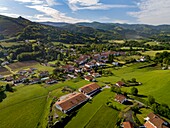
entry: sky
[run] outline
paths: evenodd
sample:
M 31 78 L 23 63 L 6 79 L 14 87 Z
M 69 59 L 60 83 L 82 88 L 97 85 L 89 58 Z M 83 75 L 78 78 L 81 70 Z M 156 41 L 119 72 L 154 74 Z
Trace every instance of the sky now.
M 150 24 L 154 25 L 165 24 L 170 24 L 170 0 L 0 0 L 0 15 L 4 15 L 12 17 L 17 17 L 21 16 L 28 19 L 32 21 L 41 22 L 49 21 L 52 22 L 65 22 L 69 23 L 86 22 L 92 22 L 94 21 L 106 23 L 118 23 L 141 24 Z

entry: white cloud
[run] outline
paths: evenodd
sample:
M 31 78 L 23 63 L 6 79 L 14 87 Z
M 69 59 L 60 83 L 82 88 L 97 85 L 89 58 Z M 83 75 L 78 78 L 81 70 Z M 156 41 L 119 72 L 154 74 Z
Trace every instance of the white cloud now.
M 31 3 L 36 5 L 37 4 L 43 4 L 44 2 L 44 0 L 13 0 L 21 3 Z
M 104 16 L 100 18 L 100 20 L 105 21 L 110 20 L 110 18 L 106 16 Z
M 118 23 L 122 24 L 129 23 L 129 21 L 127 20 L 114 20 L 113 23 Z
M 132 16 L 137 18 L 138 22 L 140 23 L 155 24 L 155 25 L 160 24 L 170 24 L 170 19 L 169 15 L 170 11 L 170 0 L 142 0 L 139 4 L 138 2 L 139 11 L 137 12 L 129 12 L 128 14 Z
M 91 10 L 105 10 L 113 8 L 124 8 L 133 7 L 135 6 L 125 5 L 120 5 L 110 4 L 112 5 L 100 3 L 100 0 L 68 0 L 68 5 L 70 8 L 70 9 L 74 11 L 86 9 Z
M 51 0 L 46 0 L 47 4 L 50 6 L 56 5 L 60 5 L 60 3 L 55 2 L 57 1 Z
M 7 11 L 8 9 L 9 8 L 0 6 L 0 11 Z
M 70 23 L 81 22 L 87 22 L 90 20 L 79 19 L 67 16 L 66 15 L 66 14 L 59 11 L 49 6 L 58 5 L 60 5 L 60 3 L 55 2 L 57 1 L 51 0 L 14 0 L 25 4 L 25 6 L 29 8 L 34 9 L 41 13 L 42 14 L 36 14 L 30 18 L 29 19 L 39 22 L 49 21 L 54 22 L 66 22 Z M 32 5 L 28 5 L 29 2 Z
M 64 13 L 62 13 L 57 10 L 50 7 L 46 5 L 34 5 L 30 6 L 27 6 L 27 7 L 35 9 L 40 12 L 44 13 L 44 15 L 36 15 L 39 17 L 36 17 L 38 21 L 45 21 L 49 20 L 47 21 L 60 22 L 66 22 L 70 23 L 83 22 L 88 22 L 89 20 L 78 19 L 66 16 L 66 14 Z

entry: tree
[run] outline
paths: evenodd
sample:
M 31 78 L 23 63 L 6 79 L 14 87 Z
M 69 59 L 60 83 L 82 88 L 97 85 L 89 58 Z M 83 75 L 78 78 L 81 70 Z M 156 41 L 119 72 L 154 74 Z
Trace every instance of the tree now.
M 136 83 L 136 78 L 132 78 L 132 82 L 135 83 Z
M 131 89 L 131 94 L 133 95 L 137 95 L 138 93 L 138 89 L 134 87 L 132 88 Z
M 6 84 L 6 91 L 13 92 L 13 88 L 10 86 L 12 85 Z
M 155 98 L 153 96 L 149 95 L 148 97 L 148 101 L 150 105 L 154 104 L 155 102 Z

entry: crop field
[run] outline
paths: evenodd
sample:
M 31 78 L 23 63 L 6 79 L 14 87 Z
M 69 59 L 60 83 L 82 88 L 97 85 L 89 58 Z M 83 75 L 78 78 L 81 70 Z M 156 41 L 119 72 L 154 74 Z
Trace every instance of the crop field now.
M 11 70 L 15 71 L 19 69 L 22 69 L 30 67 L 35 65 L 39 63 L 35 61 L 26 61 L 24 62 L 18 62 L 11 64 L 8 65 L 8 66 Z
M 0 67 L 0 75 L 8 75 L 12 73 L 7 69 L 3 67 Z
M 66 128 L 82 128 L 88 125 L 93 126 L 95 125 L 91 122 L 90 121 L 95 118 L 92 117 L 96 116 L 94 117 L 99 119 L 100 117 L 101 119 L 101 114 L 105 114 L 101 111 L 99 111 L 103 105 L 105 105 L 108 99 L 114 96 L 114 94 L 112 91 L 111 93 L 109 89 L 105 89 L 107 90 L 104 90 L 98 94 L 93 98 L 91 102 L 86 103 L 78 112 L 75 117 L 73 117 L 71 121 L 66 125 Z M 111 117 L 114 117 L 115 117 L 115 116 L 118 112 L 115 113 L 115 110 L 111 110 L 114 112 L 106 112 L 108 113 L 107 118 L 107 119 Z M 108 125 L 103 121 L 100 122 L 100 123 L 105 126 Z M 115 126 L 111 124 L 114 124 L 114 118 L 113 119 L 113 123 L 109 122 L 109 125 Z M 108 111 L 111 111 L 109 108 Z M 95 121 L 94 123 L 96 123 Z

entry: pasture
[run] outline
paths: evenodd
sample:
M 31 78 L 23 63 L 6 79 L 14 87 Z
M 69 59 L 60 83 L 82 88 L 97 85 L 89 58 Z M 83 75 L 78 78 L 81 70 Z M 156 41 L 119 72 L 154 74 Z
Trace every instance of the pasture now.
M 148 51 L 142 52 L 140 53 L 144 55 L 155 56 L 155 54 L 159 52 L 160 53 L 164 52 L 165 51 L 170 52 L 170 50 L 159 50 L 155 51 Z
M 7 98 L 5 98 L 3 102 L 0 103 L 0 124 L 1 128 L 8 128 L 12 127 L 14 128 L 23 127 L 25 128 L 36 127 L 40 125 L 41 125 L 41 119 L 43 116 L 44 111 L 46 111 L 45 107 L 46 105 L 47 98 L 48 92 L 47 90 L 43 88 L 38 85 L 24 86 L 21 85 L 21 86 L 16 87 L 17 91 L 12 93 L 7 93 Z
M 141 64 L 136 64 L 134 65 L 129 67 L 125 67 L 120 69 L 111 69 L 114 74 L 115 74 L 114 76 L 104 77 L 99 78 L 96 80 L 103 82 L 109 82 L 114 84 L 115 83 L 123 78 L 126 80 L 129 80 L 133 78 L 136 78 L 138 82 L 142 82 L 142 85 L 138 86 L 135 86 L 138 88 L 139 92 L 139 94 L 149 96 L 147 95 L 151 95 L 154 96 L 157 102 L 161 103 L 165 103 L 169 105 L 170 107 L 170 101 L 168 95 L 169 95 L 170 87 L 169 89 L 170 79 L 170 70 L 163 70 L 155 69 L 154 67 L 150 67 L 142 69 L 138 69 L 138 66 L 141 66 Z M 125 91 L 130 92 L 131 87 L 122 87 L 121 89 Z

